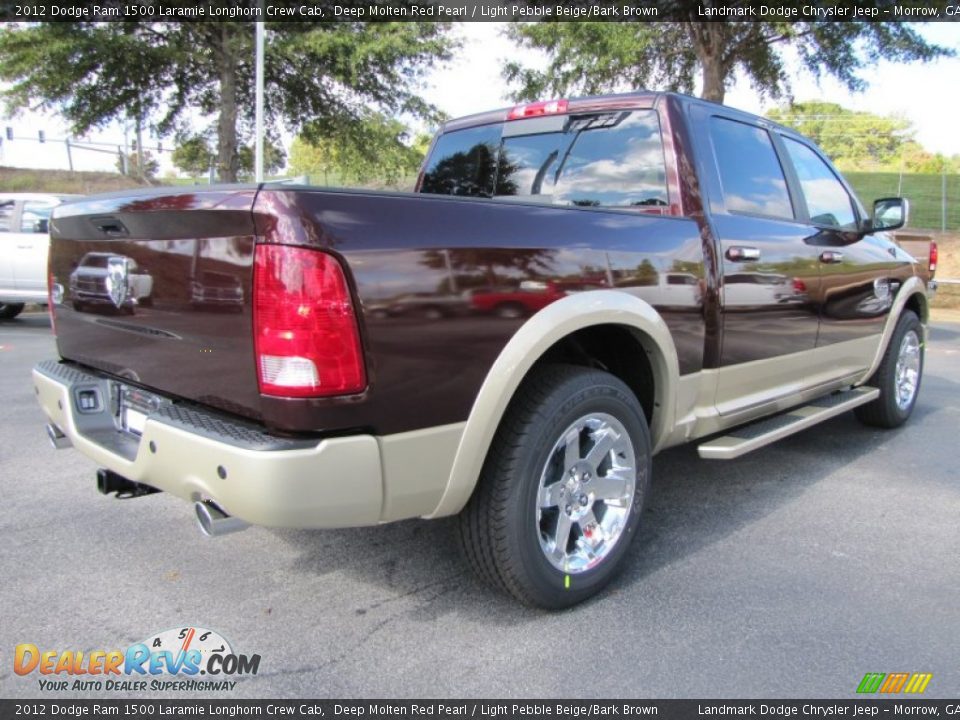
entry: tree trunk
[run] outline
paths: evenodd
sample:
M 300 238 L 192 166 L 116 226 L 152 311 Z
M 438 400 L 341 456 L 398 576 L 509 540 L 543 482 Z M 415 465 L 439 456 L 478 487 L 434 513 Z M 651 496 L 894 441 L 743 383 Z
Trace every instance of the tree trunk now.
M 142 118 L 140 109 L 138 107 L 136 123 L 136 133 L 137 173 L 140 179 L 146 181 L 142 127 Z
M 722 104 L 725 94 L 725 83 L 729 69 L 728 63 L 724 59 L 727 39 L 726 32 L 727 28 L 725 22 L 691 22 L 688 26 L 688 32 L 701 67 L 701 74 L 703 85 L 701 93 L 701 98 Z
M 722 66 L 722 61 L 718 58 L 714 56 L 708 56 L 701 60 L 703 87 L 701 95 L 703 99 L 715 102 L 722 104 L 725 96 L 725 73 Z
M 221 42 L 218 54 L 221 98 L 218 125 L 218 173 L 220 182 L 236 182 L 238 169 L 237 140 L 237 63 L 232 45 L 230 23 L 222 23 L 220 29 L 220 38 Z

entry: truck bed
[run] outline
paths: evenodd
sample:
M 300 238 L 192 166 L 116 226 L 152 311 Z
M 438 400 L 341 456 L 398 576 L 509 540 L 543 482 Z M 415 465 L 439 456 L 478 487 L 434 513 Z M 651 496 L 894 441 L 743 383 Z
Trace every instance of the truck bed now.
M 270 185 L 261 188 L 161 189 L 93 198 L 59 208 L 52 225 L 51 271 L 64 296 L 54 309 L 61 357 L 135 383 L 146 389 L 255 420 L 279 432 L 327 432 L 364 428 L 383 434 L 464 421 L 489 366 L 537 302 L 521 305 L 517 313 L 500 312 L 515 292 L 544 295 L 616 287 L 644 297 L 647 269 L 668 273 L 679 256 L 693 285 L 662 310 L 677 343 L 683 373 L 702 368 L 705 330 L 702 293 L 696 284 L 703 276 L 701 241 L 694 221 L 621 210 L 601 210 L 429 195 L 349 191 Z M 277 398 L 258 394 L 253 346 L 253 253 L 257 242 L 311 247 L 334 254 L 345 268 L 358 311 L 369 384 L 361 394 L 336 398 Z M 153 281 L 150 295 L 115 306 L 106 294 L 95 302 L 78 299 L 69 282 L 89 253 L 128 258 Z M 230 288 L 239 293 L 232 302 L 218 296 Z M 483 310 L 470 300 L 475 293 L 484 299 Z M 416 409 L 407 404 L 410 396 L 419 397 Z M 505 298 L 500 307 L 489 298 Z

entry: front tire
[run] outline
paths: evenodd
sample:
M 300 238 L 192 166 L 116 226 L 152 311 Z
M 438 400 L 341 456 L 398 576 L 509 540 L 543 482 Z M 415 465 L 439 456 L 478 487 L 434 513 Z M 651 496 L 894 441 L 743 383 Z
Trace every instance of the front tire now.
M 905 310 L 899 318 L 880 365 L 867 384 L 880 389 L 880 396 L 875 400 L 854 410 L 859 420 L 867 425 L 889 429 L 899 427 L 910 417 L 916 402 L 921 383 L 924 359 L 924 334 L 921 322 L 913 311 Z
M 634 394 L 623 382 L 609 373 L 575 366 L 548 365 L 533 371 L 517 392 L 493 440 L 475 493 L 460 515 L 459 541 L 468 563 L 481 578 L 527 604 L 555 610 L 571 606 L 596 594 L 615 576 L 637 530 L 651 475 L 650 437 L 646 419 Z
M 23 303 L 0 303 L 0 319 L 6 320 L 7 319 L 13 319 L 22 312 L 25 306 Z

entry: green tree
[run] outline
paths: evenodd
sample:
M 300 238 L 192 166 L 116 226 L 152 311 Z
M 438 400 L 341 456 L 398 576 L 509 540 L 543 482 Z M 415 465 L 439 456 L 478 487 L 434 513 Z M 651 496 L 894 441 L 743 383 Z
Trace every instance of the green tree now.
M 322 178 L 324 184 L 329 184 L 329 174 L 334 168 L 334 160 L 331 156 L 332 144 L 320 142 L 312 144 L 299 137 L 295 137 L 291 145 L 288 166 L 288 170 L 291 175 L 303 175 L 312 176 L 311 181 L 318 182 Z
M 214 157 L 206 138 L 198 135 L 178 137 L 171 157 L 173 165 L 190 176 L 196 178 L 206 173 L 212 165 Z
M 49 22 L 13 25 L 0 32 L 0 79 L 12 84 L 3 94 L 11 111 L 38 107 L 56 110 L 70 123 L 76 135 L 122 117 L 150 123 L 163 134 L 183 123 L 191 110 L 215 117 L 216 157 L 221 181 L 236 181 L 242 137 L 251 135 L 254 116 L 254 26 L 247 22 Z M 450 35 L 450 23 L 267 22 L 265 62 L 265 113 L 269 136 L 276 137 L 279 119 L 311 140 L 339 136 L 349 143 L 363 143 L 357 123 L 371 106 L 384 114 L 434 119 L 437 111 L 418 95 L 419 81 L 436 62 L 449 58 L 455 44 Z M 258 7 L 256 0 L 238 0 L 236 6 Z M 332 1 L 323 0 L 318 4 L 332 14 Z
M 860 90 L 866 85 L 857 73 L 881 59 L 901 62 L 926 61 L 953 54 L 952 50 L 925 41 L 912 25 L 896 22 L 737 22 L 718 18 L 710 22 L 696 21 L 703 6 L 700 0 L 675 0 L 665 12 L 670 22 L 544 22 L 511 24 L 507 35 L 523 46 L 547 52 L 550 61 L 544 72 L 512 61 L 505 64 L 504 77 L 515 86 L 518 101 L 573 94 L 590 94 L 645 87 L 692 93 L 698 76 L 702 82 L 702 98 L 722 103 L 727 88 L 737 69 L 743 73 L 762 96 L 780 97 L 789 90 L 788 74 L 783 49 L 793 47 L 802 65 L 816 77 L 832 75 L 852 90 Z M 884 0 L 873 0 L 870 4 L 884 4 Z
M 882 116 L 866 112 L 849 110 L 837 104 L 813 101 L 797 103 L 769 111 L 767 116 L 777 122 L 792 128 L 816 142 L 841 170 L 875 170 L 883 168 L 896 168 L 899 164 L 905 143 L 913 136 L 913 130 L 909 121 L 901 118 Z
M 918 143 L 912 141 L 903 144 L 901 166 L 905 172 L 928 174 L 939 174 L 943 172 L 954 172 L 954 166 L 950 159 L 939 153 L 932 153 L 926 150 Z
M 382 184 L 393 185 L 405 177 L 416 173 L 424 158 L 423 142 L 410 144 L 408 130 L 402 123 L 379 114 L 369 114 L 353 129 L 355 142 L 346 142 L 342 137 L 333 137 L 311 140 L 303 136 L 296 138 L 291 147 L 289 170 L 293 175 L 309 175 L 323 179 L 324 184 L 328 184 L 333 174 L 341 184 L 364 184 L 376 181 Z
M 286 153 L 283 148 L 276 145 L 267 140 L 264 144 L 263 157 L 263 169 L 265 175 L 275 174 L 286 164 Z M 240 147 L 238 159 L 238 169 L 241 176 L 252 177 L 255 171 L 255 148 L 251 145 Z

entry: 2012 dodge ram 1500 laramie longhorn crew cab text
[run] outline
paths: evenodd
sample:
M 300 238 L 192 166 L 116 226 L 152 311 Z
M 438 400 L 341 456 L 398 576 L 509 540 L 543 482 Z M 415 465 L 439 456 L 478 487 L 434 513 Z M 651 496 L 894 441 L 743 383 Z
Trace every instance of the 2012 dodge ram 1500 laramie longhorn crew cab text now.
M 99 196 L 59 206 L 51 222 L 50 284 L 59 359 L 38 364 L 33 377 L 55 446 L 72 445 L 99 463 L 99 489 L 126 497 L 161 490 L 193 502 L 202 528 L 213 535 L 248 525 L 328 529 L 459 514 L 459 536 L 467 561 L 483 578 L 525 602 L 555 609 L 594 595 L 623 563 L 649 490 L 653 453 L 695 440 L 704 459 L 731 459 L 852 408 L 868 424 L 890 428 L 903 424 L 915 405 L 923 367 L 927 291 L 916 261 L 892 243 L 885 232 L 905 223 L 905 200 L 879 199 L 869 215 L 837 171 L 810 141 L 767 120 L 681 95 L 642 93 L 535 103 L 451 121 L 436 136 L 414 194 L 282 186 L 173 189 Z M 100 280 L 109 303 L 74 303 L 68 278 L 91 252 L 107 259 Z M 196 302 L 192 287 L 215 274 L 235 288 L 236 309 Z M 151 305 L 126 314 L 134 264 L 151 269 Z

